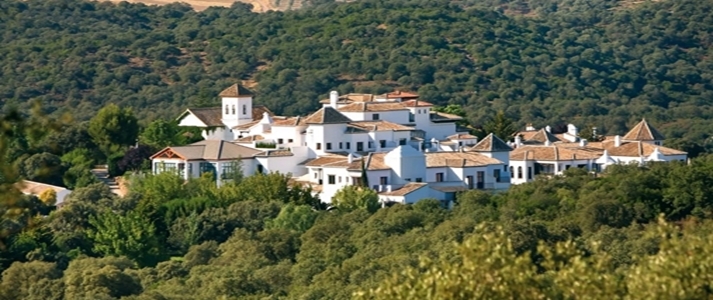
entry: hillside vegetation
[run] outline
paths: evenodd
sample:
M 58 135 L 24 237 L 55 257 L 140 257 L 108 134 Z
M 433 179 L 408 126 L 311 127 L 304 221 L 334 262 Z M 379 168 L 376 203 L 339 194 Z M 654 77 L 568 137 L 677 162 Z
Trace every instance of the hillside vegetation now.
M 1 35 L 0 58 L 0 96 L 5 106 L 22 106 L 34 98 L 44 102 L 46 110 L 71 110 L 77 119 L 87 119 L 108 102 L 134 107 L 141 119 L 171 118 L 187 106 L 216 104 L 218 91 L 237 81 L 245 80 L 256 85 L 256 99 L 281 114 L 302 114 L 311 111 L 330 89 L 342 92 L 382 92 L 398 88 L 420 92 L 423 99 L 441 105 L 449 103 L 466 106 L 471 121 L 477 125 L 500 109 L 521 125 L 530 121 L 538 126 L 572 122 L 580 126 L 595 125 L 603 132 L 620 133 L 644 116 L 671 138 L 686 138 L 703 144 L 713 129 L 706 121 L 711 115 L 713 65 L 710 53 L 713 1 L 673 0 L 621 6 L 619 1 L 574 1 L 556 0 L 534 1 L 386 1 L 368 0 L 345 4 L 317 4 L 309 9 L 259 14 L 250 11 L 250 6 L 238 3 L 229 8 L 212 8 L 197 13 L 181 3 L 162 6 L 69 0 L 32 1 L 7 1 L 0 2 Z

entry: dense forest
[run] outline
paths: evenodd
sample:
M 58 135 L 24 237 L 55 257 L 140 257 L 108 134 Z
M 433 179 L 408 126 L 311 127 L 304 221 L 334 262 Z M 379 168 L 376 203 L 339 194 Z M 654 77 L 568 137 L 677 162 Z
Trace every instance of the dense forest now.
M 46 112 L 71 111 L 77 119 L 85 121 L 108 102 L 132 108 L 142 122 L 160 118 L 174 118 L 184 107 L 216 104 L 218 91 L 237 81 L 244 81 L 255 90 L 257 101 L 282 114 L 304 114 L 314 109 L 330 89 L 346 92 L 382 92 L 397 89 L 417 91 L 423 99 L 440 105 L 451 104 L 464 105 L 473 124 L 480 124 L 500 109 L 519 124 L 552 125 L 572 122 L 579 126 L 597 126 L 601 132 L 622 133 L 637 120 L 646 117 L 671 139 L 681 138 L 706 146 L 713 129 L 706 120 L 713 116 L 709 99 L 713 98 L 711 44 L 713 0 L 626 1 L 608 0 L 465 0 L 461 1 L 367 0 L 344 4 L 319 1 L 307 9 L 284 12 L 252 13 L 247 5 L 238 3 L 230 8 L 211 8 L 198 13 L 181 4 L 161 6 L 69 0 L 29 1 L 9 0 L 0 2 L 0 78 L 0 96 L 4 107 L 23 107 L 33 98 L 45 103 Z

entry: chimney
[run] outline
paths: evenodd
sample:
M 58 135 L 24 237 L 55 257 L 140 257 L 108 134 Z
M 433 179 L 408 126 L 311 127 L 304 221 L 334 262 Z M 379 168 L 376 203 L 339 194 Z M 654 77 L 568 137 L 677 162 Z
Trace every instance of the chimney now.
M 526 126 L 525 130 L 528 131 L 535 131 L 536 129 L 534 128 L 532 123 L 527 123 Z
M 351 164 L 353 163 L 354 155 L 353 157 L 352 153 L 349 153 L 347 157 L 348 163 Z
M 331 107 L 336 109 L 337 108 L 337 104 L 339 97 L 339 93 L 336 91 L 331 91 L 330 94 L 330 105 Z
M 580 139 L 579 144 L 580 147 L 586 147 L 587 145 L 587 140 L 585 139 Z
M 386 185 L 386 192 L 391 192 L 392 190 L 392 186 L 390 185 Z
M 549 133 L 551 133 L 551 126 L 547 125 L 545 128 L 545 130 Z
M 615 138 L 615 147 L 620 147 L 621 145 L 621 137 L 618 135 L 616 135 Z
M 592 127 L 592 138 L 596 138 L 597 136 L 597 127 Z
M 545 146 L 551 146 L 552 143 L 551 142 L 548 138 L 545 142 Z
M 514 144 L 516 148 L 522 145 L 522 139 L 520 135 L 516 135 L 515 138 L 515 142 Z

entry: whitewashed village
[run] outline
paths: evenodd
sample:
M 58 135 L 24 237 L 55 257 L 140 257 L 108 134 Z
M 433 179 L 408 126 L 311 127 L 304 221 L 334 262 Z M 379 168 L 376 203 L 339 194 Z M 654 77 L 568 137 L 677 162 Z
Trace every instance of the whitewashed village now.
M 178 117 L 179 126 L 202 127 L 204 140 L 190 145 L 165 148 L 151 157 L 153 173 L 176 172 L 187 180 L 208 172 L 213 174 L 217 184 L 221 185 L 235 169 L 237 159 L 244 176 L 260 173 L 278 172 L 291 175 L 293 183 L 308 186 L 321 201 L 328 204 L 337 191 L 348 185 L 360 185 L 377 190 L 381 204 L 395 203 L 410 204 L 426 198 L 439 199 L 444 206 L 451 206 L 458 192 L 475 189 L 493 191 L 507 190 L 511 184 L 527 183 L 542 175 L 558 175 L 570 168 L 582 168 L 595 174 L 605 170 L 609 165 L 671 161 L 686 161 L 688 153 L 663 146 L 664 136 L 644 119 L 623 135 L 605 136 L 599 141 L 592 142 L 580 137 L 577 127 L 570 124 L 565 133 L 553 134 L 549 126 L 539 129 L 529 125 L 506 142 L 491 133 L 481 140 L 456 124 L 462 117 L 435 111 L 432 104 L 420 99 L 417 94 L 398 91 L 381 95 L 361 94 L 340 95 L 333 90 L 320 109 L 308 116 L 275 116 L 269 108 L 254 104 L 252 93 L 236 83 L 220 93 L 221 107 L 189 108 Z

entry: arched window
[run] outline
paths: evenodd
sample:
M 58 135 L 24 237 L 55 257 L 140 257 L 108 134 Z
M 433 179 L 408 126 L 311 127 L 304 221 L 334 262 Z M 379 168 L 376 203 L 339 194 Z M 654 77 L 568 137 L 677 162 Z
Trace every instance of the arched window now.
M 226 105 L 225 108 L 225 113 L 226 115 L 229 114 L 229 105 Z
M 247 114 L 247 107 L 248 106 L 244 105 L 242 107 L 242 114 L 245 115 Z
M 521 166 L 519 167 L 518 168 L 518 178 L 521 179 L 523 178 L 523 170 Z
M 509 171 L 511 175 L 511 177 L 514 172 L 513 171 L 513 167 L 511 167 L 513 166 L 509 167 Z
M 234 104 L 232 107 L 232 114 L 235 115 L 236 113 L 236 107 Z

